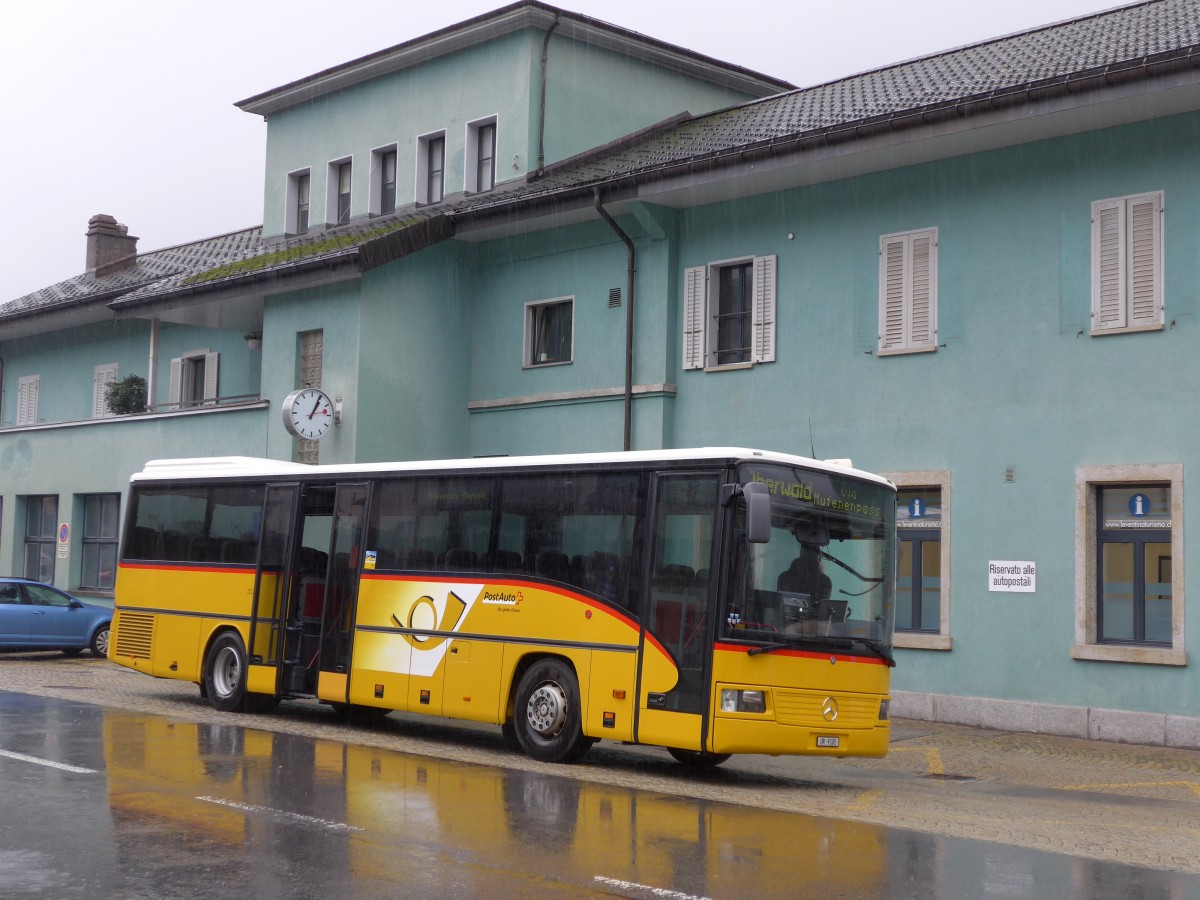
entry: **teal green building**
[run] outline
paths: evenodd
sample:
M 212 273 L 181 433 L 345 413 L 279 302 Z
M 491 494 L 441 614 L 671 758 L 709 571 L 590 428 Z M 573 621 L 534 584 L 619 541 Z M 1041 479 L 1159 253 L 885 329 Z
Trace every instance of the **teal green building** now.
M 894 712 L 899 716 L 1165 745 L 1199 747 L 1200 567 L 1187 567 L 1200 492 L 1187 489 L 1185 472 L 1200 465 L 1200 407 L 1189 386 L 1200 377 L 1200 159 L 1200 7 L 1190 0 L 1154 0 L 802 88 L 541 3 L 520 3 L 241 101 L 240 108 L 268 119 L 262 227 L 140 254 L 124 226 L 105 215 L 89 223 L 86 273 L 0 306 L 0 568 L 87 593 L 109 592 L 127 478 L 150 458 L 234 454 L 325 463 L 720 445 L 754 446 L 842 460 L 890 476 L 901 489 L 902 562 Z M 340 421 L 319 441 L 298 441 L 280 423 L 283 397 L 308 384 L 336 399 Z M 148 383 L 144 408 L 114 416 L 103 401 L 104 386 L 132 374 Z

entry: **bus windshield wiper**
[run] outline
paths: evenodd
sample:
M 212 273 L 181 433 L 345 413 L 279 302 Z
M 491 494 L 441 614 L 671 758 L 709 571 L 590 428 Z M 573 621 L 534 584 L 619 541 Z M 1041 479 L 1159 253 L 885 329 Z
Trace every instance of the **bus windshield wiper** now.
M 795 637 L 790 639 L 752 647 L 747 650 L 747 655 L 755 655 L 805 644 L 818 644 L 822 645 L 849 648 L 856 644 L 862 645 L 887 663 L 888 667 L 894 667 L 896 663 L 893 657 L 885 651 L 881 643 L 873 639 L 858 637 L 805 635 Z

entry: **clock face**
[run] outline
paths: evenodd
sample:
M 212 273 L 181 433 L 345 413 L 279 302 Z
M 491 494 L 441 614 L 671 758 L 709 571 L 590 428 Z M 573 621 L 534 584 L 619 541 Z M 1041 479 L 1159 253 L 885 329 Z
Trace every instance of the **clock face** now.
M 318 440 L 328 431 L 334 420 L 333 404 L 329 397 L 316 388 L 304 388 L 292 392 L 285 398 L 282 411 L 283 423 L 288 432 L 299 438 L 310 440 Z

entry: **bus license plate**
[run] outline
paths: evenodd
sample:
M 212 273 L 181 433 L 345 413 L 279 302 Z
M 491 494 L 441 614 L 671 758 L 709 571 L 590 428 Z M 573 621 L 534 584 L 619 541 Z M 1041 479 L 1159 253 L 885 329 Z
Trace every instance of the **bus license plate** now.
M 817 746 L 823 748 L 835 748 L 839 747 L 839 737 L 833 736 L 817 736 Z

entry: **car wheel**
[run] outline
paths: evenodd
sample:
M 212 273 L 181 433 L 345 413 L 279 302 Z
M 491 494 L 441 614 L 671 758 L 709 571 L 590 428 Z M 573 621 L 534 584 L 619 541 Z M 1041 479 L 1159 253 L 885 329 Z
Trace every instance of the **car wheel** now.
M 90 644 L 90 651 L 92 656 L 99 658 L 107 658 L 109 646 L 110 627 L 110 623 L 104 623 L 96 630 L 91 639 Z

